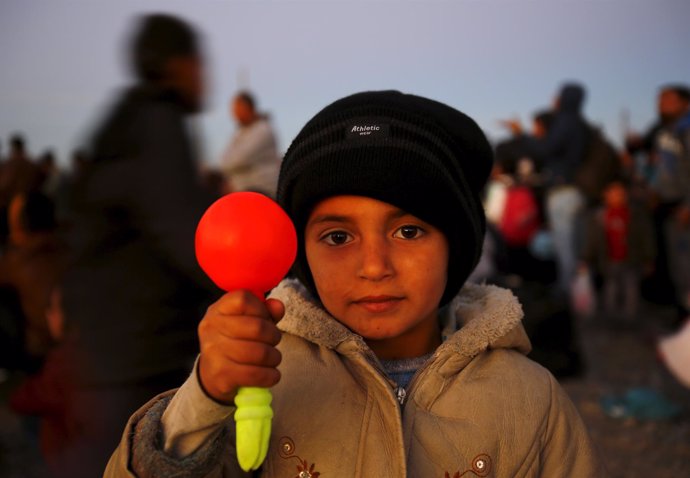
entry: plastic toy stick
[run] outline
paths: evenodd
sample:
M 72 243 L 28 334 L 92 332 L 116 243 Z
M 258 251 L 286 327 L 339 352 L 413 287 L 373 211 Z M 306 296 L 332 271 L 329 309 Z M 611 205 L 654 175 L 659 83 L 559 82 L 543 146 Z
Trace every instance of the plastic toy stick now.
M 294 227 L 286 213 L 271 199 L 258 193 L 240 192 L 224 196 L 211 205 L 202 217 L 197 227 L 195 241 L 196 257 L 202 269 L 221 289 L 228 291 L 243 289 L 248 290 L 263 300 L 265 293 L 275 287 L 286 274 L 294 261 L 297 250 L 297 239 Z M 256 387 L 240 387 L 235 399 L 236 449 L 239 464 L 244 471 L 257 470 L 264 460 L 268 449 L 273 412 L 270 405 L 272 397 L 268 389 Z

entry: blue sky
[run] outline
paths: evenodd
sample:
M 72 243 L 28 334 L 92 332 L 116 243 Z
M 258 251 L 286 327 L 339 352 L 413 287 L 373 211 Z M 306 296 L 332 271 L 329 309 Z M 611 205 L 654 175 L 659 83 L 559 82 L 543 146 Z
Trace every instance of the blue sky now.
M 633 129 L 643 129 L 654 119 L 656 91 L 660 85 L 669 82 L 690 83 L 690 27 L 690 3 L 686 0 L 387 0 L 374 1 L 352 0 L 198 0 L 194 1 L 130 0 L 2 0 L 0 7 L 0 137 L 4 153 L 10 133 L 24 131 L 33 154 L 52 146 L 65 163 L 71 150 L 81 144 L 116 91 L 130 81 L 123 55 L 123 44 L 137 14 L 159 11 L 180 14 L 203 31 L 209 63 L 209 93 L 206 112 L 197 119 L 204 160 L 215 165 L 234 127 L 227 114 L 227 102 L 239 87 L 248 87 L 256 93 L 260 107 L 270 112 L 283 150 L 302 126 L 319 108 L 344 95 L 365 89 L 397 89 L 441 100 L 473 116 L 493 141 L 506 137 L 497 120 L 519 116 L 526 124 L 534 111 L 548 106 L 563 80 L 580 80 L 588 89 L 585 116 L 603 127 L 612 140 L 620 142 L 624 110 Z

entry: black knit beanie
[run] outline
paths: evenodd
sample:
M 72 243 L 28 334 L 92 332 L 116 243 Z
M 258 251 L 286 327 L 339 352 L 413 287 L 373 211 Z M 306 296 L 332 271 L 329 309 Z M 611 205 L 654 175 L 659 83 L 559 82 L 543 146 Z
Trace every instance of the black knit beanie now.
M 311 211 L 320 200 L 337 195 L 356 195 L 370 197 L 393 205 L 439 228 L 446 236 L 449 246 L 448 282 L 440 305 L 446 304 L 456 295 L 480 258 L 485 230 L 485 218 L 479 194 L 487 179 L 492 166 L 492 150 L 483 132 L 471 118 L 447 105 L 425 98 L 393 91 L 358 93 L 339 100 L 326 107 L 308 122 L 293 141 L 283 159 L 277 193 L 278 201 L 295 223 L 299 239 L 299 249 L 293 272 L 317 298 L 316 288 L 308 266 L 304 246 L 304 231 Z

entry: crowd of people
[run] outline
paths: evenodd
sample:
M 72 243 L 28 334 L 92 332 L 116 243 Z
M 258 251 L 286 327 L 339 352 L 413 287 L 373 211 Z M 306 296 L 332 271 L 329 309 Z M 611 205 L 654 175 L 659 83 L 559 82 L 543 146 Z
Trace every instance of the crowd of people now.
M 566 83 L 558 92 L 552 108 L 534 113 L 531 131 L 527 134 L 519 122 L 512 120 L 502 122 L 513 136 L 495 145 L 496 162 L 485 195 L 485 207 L 492 234 L 487 235 L 486 260 L 475 272 L 477 280 L 509 281 L 522 295 L 524 304 L 528 310 L 537 297 L 539 304 L 531 320 L 538 320 L 545 302 L 551 304 L 546 314 L 553 318 L 555 309 L 559 311 L 560 328 L 547 327 L 546 348 L 552 348 L 554 335 L 563 337 L 554 350 L 545 351 L 539 347 L 539 330 L 534 330 L 535 352 L 548 364 L 562 364 L 554 372 L 565 376 L 582 371 L 573 327 L 568 325 L 568 318 L 579 315 L 590 316 L 598 312 L 603 320 L 637 325 L 654 322 L 654 318 L 644 317 L 639 305 L 643 296 L 647 301 L 674 308 L 677 321 L 670 327 L 679 329 L 690 313 L 690 220 L 690 88 L 681 84 L 662 85 L 657 93 L 658 118 L 645 134 L 630 132 L 620 150 L 581 114 L 587 91 L 582 84 Z M 543 284 L 556 283 L 545 295 Z
M 194 229 L 204 210 L 220 195 L 234 191 L 256 191 L 276 198 L 281 158 L 268 116 L 258 110 L 255 96 L 242 90 L 230 102 L 237 129 L 219 163 L 219 170 L 202 172 L 185 120 L 202 108 L 204 63 L 198 33 L 184 21 L 167 15 L 150 15 L 143 19 L 129 47 L 134 83 L 117 97 L 83 149 L 74 153 L 69 174 L 62 171 L 51 150 L 33 159 L 22 135 L 13 135 L 0 166 L 0 368 L 20 372 L 25 378 L 12 393 L 11 406 L 19 413 L 41 417 L 40 446 L 52 477 L 101 476 L 131 414 L 153 396 L 181 385 L 193 369 L 199 349 L 197 331 L 199 319 L 221 292 L 201 271 L 194 258 Z M 621 152 L 581 114 L 587 93 L 583 85 L 568 82 L 559 92 L 552 108 L 535 114 L 531 132 L 512 119 L 503 123 L 513 137 L 494 145 L 494 166 L 482 197 L 488 223 L 481 258 L 469 280 L 510 286 L 524 304 L 526 328 L 534 347 L 532 357 L 560 377 L 582 373 L 583 366 L 570 320 L 580 309 L 574 285 L 583 276 L 593 285 L 589 293 L 600 294 L 601 317 L 632 322 L 641 320 L 640 296 L 676 307 L 678 329 L 690 310 L 690 90 L 684 85 L 664 85 L 658 92 L 659 117 L 647 133 L 628 136 Z

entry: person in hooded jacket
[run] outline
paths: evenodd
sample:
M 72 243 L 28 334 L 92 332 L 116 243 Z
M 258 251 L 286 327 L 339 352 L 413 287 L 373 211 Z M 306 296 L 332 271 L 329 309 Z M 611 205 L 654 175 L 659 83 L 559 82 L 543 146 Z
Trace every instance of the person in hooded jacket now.
M 296 225 L 299 247 L 292 278 L 283 280 L 264 303 L 247 291 L 230 291 L 209 308 L 199 328 L 200 352 L 194 371 L 180 389 L 157 396 L 132 416 L 106 470 L 105 477 L 314 477 L 323 476 L 440 477 L 561 477 L 607 476 L 575 406 L 548 371 L 525 357 L 531 346 L 521 322 L 522 308 L 511 292 L 494 286 L 465 283 L 480 258 L 486 222 L 479 195 L 492 166 L 492 152 L 486 137 L 473 120 L 445 104 L 396 91 L 361 92 L 334 102 L 309 121 L 288 149 L 280 173 L 277 200 Z M 238 387 L 272 387 L 274 416 L 266 459 L 258 470 L 244 473 L 238 465 L 232 419 Z
M 586 92 L 583 86 L 576 83 L 566 83 L 562 87 L 555 101 L 553 120 L 544 137 L 535 137 L 522 134 L 522 127 L 518 121 L 507 121 L 503 122 L 516 135 L 520 137 L 525 152 L 542 165 L 542 174 L 546 188 L 545 201 L 546 217 L 552 234 L 557 263 L 558 277 L 558 290 L 564 297 L 568 294 L 577 269 L 577 238 L 576 229 L 585 201 L 582 193 L 575 184 L 576 174 L 585 157 L 590 139 L 590 129 L 581 112 Z

